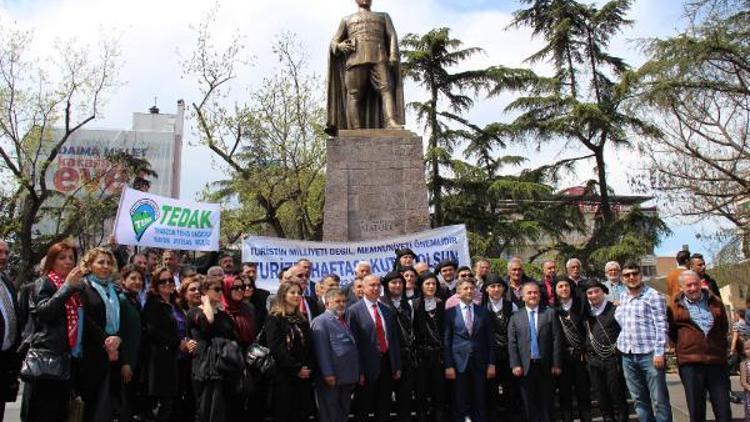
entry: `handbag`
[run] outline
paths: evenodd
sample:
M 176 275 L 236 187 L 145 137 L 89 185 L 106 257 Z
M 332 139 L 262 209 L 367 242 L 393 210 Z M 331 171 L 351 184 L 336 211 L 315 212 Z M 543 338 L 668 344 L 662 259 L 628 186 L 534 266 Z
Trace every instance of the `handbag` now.
M 245 361 L 249 368 L 263 375 L 270 375 L 275 368 L 275 360 L 271 354 L 270 349 L 257 342 L 250 345 L 246 354 Z
M 235 341 L 231 341 L 220 339 L 223 341 L 216 341 L 219 339 L 214 339 L 213 345 L 217 348 L 217 370 L 221 373 L 231 375 L 243 371 L 245 365 L 243 361 L 241 349 Z
M 64 422 L 82 422 L 84 413 L 84 403 L 80 397 L 75 397 L 70 400 L 68 411 L 68 415 Z
M 269 348 L 265 346 L 265 325 L 256 338 L 256 341 L 249 346 L 245 356 L 246 365 L 252 370 L 264 376 L 268 376 L 272 374 L 275 368 L 275 360 Z
M 70 355 L 66 353 L 62 354 L 56 353 L 46 349 L 30 348 L 27 353 L 25 358 L 22 363 L 20 373 L 20 378 L 26 382 L 31 382 L 43 380 L 54 381 L 65 381 L 70 379 L 71 373 L 71 362 Z

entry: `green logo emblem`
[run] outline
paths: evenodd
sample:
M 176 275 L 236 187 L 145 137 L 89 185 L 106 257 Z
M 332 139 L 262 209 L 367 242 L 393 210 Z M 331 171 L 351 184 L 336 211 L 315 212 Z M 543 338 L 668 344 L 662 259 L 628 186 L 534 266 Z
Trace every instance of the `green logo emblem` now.
M 159 209 L 156 203 L 150 199 L 140 199 L 131 207 L 130 212 L 131 220 L 136 237 L 136 241 L 140 241 L 145 232 L 152 224 L 158 220 L 159 216 Z

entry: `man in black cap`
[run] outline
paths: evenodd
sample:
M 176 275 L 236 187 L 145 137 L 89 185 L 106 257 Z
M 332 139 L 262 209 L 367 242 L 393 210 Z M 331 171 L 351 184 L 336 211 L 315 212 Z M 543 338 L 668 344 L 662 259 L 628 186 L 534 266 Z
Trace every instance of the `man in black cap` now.
M 412 267 L 416 263 L 417 257 L 415 253 L 409 248 L 396 249 L 396 260 L 394 261 L 393 270 L 396 271 L 400 271 L 406 267 Z
M 456 270 L 459 264 L 455 261 L 449 259 L 441 261 L 436 267 L 435 270 L 438 274 L 438 280 L 440 284 L 440 287 L 438 295 L 444 301 L 456 293 L 456 283 L 457 285 Z
M 390 308 L 395 316 L 398 329 L 399 346 L 401 361 L 401 378 L 394 383 L 396 406 L 397 422 L 409 422 L 411 413 L 410 405 L 414 386 L 414 373 L 415 365 L 413 322 L 413 309 L 409 302 L 404 295 L 405 280 L 400 272 L 393 271 L 386 274 L 381 280 L 385 294 L 379 301 Z
M 619 354 L 616 348 L 616 344 L 621 328 L 615 318 L 616 307 L 607 300 L 608 290 L 604 284 L 597 280 L 588 280 L 584 285 L 587 299 L 591 309 L 586 317 L 586 327 L 588 339 L 587 348 L 588 361 L 587 366 L 592 386 L 597 398 L 605 422 L 615 421 L 624 422 L 628 420 L 628 411 L 625 391 L 625 382 Z
M 513 420 L 518 420 L 519 413 L 511 410 L 521 398 L 517 379 L 513 376 L 509 362 L 508 351 L 508 339 L 507 328 L 512 314 L 517 308 L 512 302 L 505 300 L 504 296 L 508 286 L 505 281 L 496 275 L 488 274 L 485 278 L 483 288 L 484 304 L 488 309 L 492 326 L 493 352 L 495 356 L 496 374 L 495 378 L 487 381 L 487 390 L 488 420 L 492 421 L 501 420 L 499 413 L 499 406 L 504 410 L 504 417 Z M 499 386 L 502 386 L 502 395 L 499 395 Z

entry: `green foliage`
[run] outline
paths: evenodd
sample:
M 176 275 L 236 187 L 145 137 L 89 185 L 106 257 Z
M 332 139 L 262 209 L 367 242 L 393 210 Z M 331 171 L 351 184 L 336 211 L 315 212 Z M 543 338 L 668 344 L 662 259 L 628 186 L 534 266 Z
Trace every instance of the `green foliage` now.
M 193 104 L 193 114 L 198 123 L 200 138 L 226 166 L 227 179 L 209 185 L 202 194 L 203 199 L 226 203 L 222 220 L 222 240 L 230 245 L 246 234 L 272 234 L 276 236 L 319 241 L 322 237 L 324 189 L 325 145 L 326 136 L 323 130 L 325 116 L 323 87 L 319 77 L 309 72 L 306 52 L 293 34 L 282 34 L 274 43 L 273 50 L 278 59 L 278 68 L 269 76 L 263 79 L 258 89 L 253 90 L 247 103 L 229 103 L 223 99 L 230 91 L 230 82 L 236 78 L 244 46 L 239 39 L 233 40 L 223 52 L 212 43 L 210 28 L 213 15 L 199 28 L 197 46 L 193 56 L 186 64 L 186 73 L 197 78 L 204 98 Z
M 413 102 L 408 105 L 415 111 L 420 122 L 424 122 L 425 128 L 429 135 L 426 157 L 428 177 L 428 187 L 434 210 L 433 226 L 445 225 L 443 197 L 447 181 L 442 170 L 451 165 L 451 158 L 456 146 L 471 137 L 474 130 L 460 115 L 474 106 L 474 96 L 496 83 L 502 73 L 500 68 L 493 68 L 450 72 L 471 57 L 484 51 L 477 47 L 463 48 L 462 41 L 450 37 L 450 30 L 446 28 L 436 28 L 423 35 L 408 34 L 401 40 L 401 52 L 404 57 L 402 67 L 405 76 L 412 79 L 427 91 L 428 97 L 424 102 Z M 444 103 L 446 108 L 442 109 Z

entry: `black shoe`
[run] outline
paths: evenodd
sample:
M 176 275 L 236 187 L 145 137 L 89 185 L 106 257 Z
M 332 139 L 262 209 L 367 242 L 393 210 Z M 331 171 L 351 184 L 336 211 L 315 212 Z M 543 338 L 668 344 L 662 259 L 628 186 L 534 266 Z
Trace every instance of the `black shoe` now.
M 732 391 L 730 391 L 729 394 L 729 400 L 733 403 L 737 404 L 741 404 L 743 402 L 743 398 L 738 394 Z

